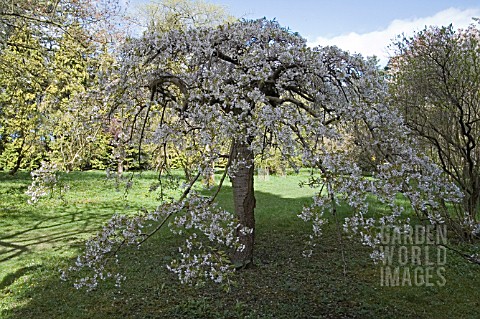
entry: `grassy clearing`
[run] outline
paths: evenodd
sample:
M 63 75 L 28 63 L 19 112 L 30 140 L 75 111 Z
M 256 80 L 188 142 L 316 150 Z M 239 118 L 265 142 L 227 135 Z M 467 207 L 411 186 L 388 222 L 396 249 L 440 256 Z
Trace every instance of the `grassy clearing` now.
M 25 191 L 29 183 L 28 174 L 22 173 L 14 178 L 0 172 L 0 318 L 278 318 L 477 318 L 480 305 L 480 267 L 467 264 L 456 256 L 448 254 L 445 275 L 447 285 L 428 287 L 384 287 L 380 285 L 380 270 L 368 258 L 369 251 L 357 243 L 344 238 L 341 245 L 333 223 L 326 226 L 324 236 L 310 259 L 302 257 L 305 239 L 309 234 L 309 227 L 296 216 L 304 204 L 311 201 L 312 190 L 299 188 L 298 184 L 305 176 L 275 177 L 256 181 L 257 213 L 257 239 L 255 267 L 238 273 L 237 284 L 229 294 L 214 285 L 199 287 L 181 286 L 163 266 L 175 252 L 175 239 L 169 233 L 159 233 L 140 250 L 125 250 L 121 257 L 128 278 L 120 290 L 109 283 L 90 293 L 75 290 L 71 285 L 60 281 L 58 269 L 68 264 L 81 249 L 85 238 L 96 232 L 113 213 L 133 213 L 144 208 L 151 209 L 156 205 L 155 195 L 148 192 L 148 187 L 157 178 L 154 173 L 146 172 L 136 179 L 126 198 L 123 186 L 116 192 L 114 180 L 106 180 L 103 172 L 75 172 L 62 177 L 71 187 L 64 200 L 54 198 L 42 201 L 36 206 L 27 205 Z M 219 196 L 220 203 L 227 209 L 231 208 L 231 190 L 228 183 Z M 342 249 L 347 259 L 347 274 L 343 275 Z

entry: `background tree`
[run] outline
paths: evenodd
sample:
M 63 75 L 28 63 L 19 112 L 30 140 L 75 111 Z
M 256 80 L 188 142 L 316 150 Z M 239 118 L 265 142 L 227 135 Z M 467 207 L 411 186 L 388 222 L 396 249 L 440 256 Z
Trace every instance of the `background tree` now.
M 430 155 L 460 188 L 464 194 L 463 204 L 458 209 L 454 224 L 459 232 L 471 237 L 472 231 L 479 221 L 480 199 L 480 90 L 480 31 L 473 25 L 464 30 L 454 30 L 451 25 L 447 27 L 429 27 L 410 38 L 404 38 L 396 44 L 397 54 L 390 62 L 392 100 L 404 116 L 406 125 L 411 128 L 413 134 L 420 138 L 425 148 L 430 149 Z
M 48 73 L 46 67 L 45 50 L 34 36 L 29 28 L 17 29 L 10 39 L 18 44 L 0 52 L 0 65 L 1 69 L 0 78 L 2 89 L 0 97 L 0 134 L 2 138 L 2 147 L 0 155 L 0 167 L 9 170 L 13 174 L 21 167 L 32 167 L 43 155 L 45 142 L 42 123 L 42 116 L 40 108 L 42 96 L 37 92 L 44 92 L 48 82 Z
M 62 0 L 54 1 L 32 0 L 0 0 L 0 43 L 2 47 L 19 45 L 10 39 L 11 35 L 18 29 L 29 27 L 35 31 L 35 35 L 45 44 L 49 42 L 54 42 L 64 34 L 71 27 L 77 25 L 90 30 L 92 38 L 100 42 L 107 43 L 116 37 L 118 29 L 114 27 L 120 20 L 119 18 L 122 14 L 122 8 L 117 0 L 101 0 L 97 1 L 87 0 Z M 122 26 L 127 27 L 124 21 Z
M 69 169 L 85 167 L 104 167 L 108 165 L 109 149 L 106 129 L 99 123 L 106 120 L 104 109 L 91 110 L 94 105 L 87 102 L 86 92 L 94 91 L 105 70 L 105 64 L 112 64 L 110 53 L 114 51 L 111 40 L 119 35 L 118 28 L 111 27 L 110 23 L 115 23 L 119 9 L 117 1 L 74 1 L 64 0 L 51 2 L 39 1 L 1 1 L 0 6 L 0 18 L 4 32 L 0 33 L 0 41 L 2 45 L 0 52 L 0 68 L 2 85 L 5 89 L 1 103 L 0 122 L 1 137 L 0 158 L 0 168 L 10 169 L 13 174 L 20 168 L 31 168 L 39 165 L 41 158 L 59 162 L 58 169 Z
M 150 31 L 154 31 L 160 33 L 165 33 L 174 30 L 180 30 L 185 31 L 190 28 L 209 27 L 214 27 L 229 21 L 231 22 L 236 19 L 229 15 L 225 8 L 220 5 L 211 3 L 201 0 L 164 0 L 162 1 L 158 0 L 139 7 L 138 6 L 136 16 L 142 26 Z
M 105 134 L 101 123 L 107 113 L 99 109 L 93 112 L 92 107 L 98 107 L 98 103 L 92 104 L 85 97 L 87 91 L 93 90 L 98 84 L 98 73 L 107 53 L 102 52 L 97 44 L 88 38 L 88 33 L 78 27 L 71 27 L 51 49 L 39 43 L 38 38 L 28 30 L 18 30 L 18 34 L 11 39 L 18 45 L 8 47 L 0 53 L 0 57 L 4 70 L 0 80 L 5 88 L 2 101 L 3 114 L 0 120 L 3 139 L 3 149 L 0 155 L 0 167 L 11 170 L 13 174 L 20 168 L 31 168 L 37 166 L 42 158 L 57 162 L 59 169 L 69 170 L 84 167 L 92 167 L 91 163 L 95 158 L 104 157 L 107 150 L 105 144 Z
M 98 107 L 98 102 L 88 98 L 88 94 L 98 88 L 99 82 L 99 75 L 113 60 L 112 56 L 101 46 L 89 39 L 88 34 L 78 26 L 69 28 L 60 40 L 58 47 L 53 53 L 48 65 L 50 76 L 50 81 L 43 98 L 42 106 L 45 117 L 44 124 L 48 129 L 48 156 L 50 160 L 58 164 L 59 169 L 68 171 L 81 168 L 105 168 L 111 160 L 112 150 L 109 146 L 110 134 L 106 131 L 107 111 Z

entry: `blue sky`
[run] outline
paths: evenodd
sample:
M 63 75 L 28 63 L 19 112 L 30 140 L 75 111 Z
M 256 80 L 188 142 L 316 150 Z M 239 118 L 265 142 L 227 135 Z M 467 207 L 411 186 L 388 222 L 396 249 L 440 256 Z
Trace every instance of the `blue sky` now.
M 383 65 L 387 61 L 389 53 L 387 46 L 396 35 L 402 33 L 410 35 L 416 30 L 420 30 L 426 25 L 446 25 L 453 23 L 454 27 L 464 27 L 473 22 L 471 17 L 480 17 L 480 0 L 375 0 L 298 0 L 294 1 L 282 0 L 209 0 L 211 2 L 225 6 L 232 15 L 249 19 L 265 17 L 271 19 L 275 18 L 279 23 L 299 33 L 308 40 L 310 45 L 336 45 L 343 49 L 367 55 L 378 55 Z M 152 0 L 130 0 L 130 5 L 134 6 L 138 3 L 147 3 Z

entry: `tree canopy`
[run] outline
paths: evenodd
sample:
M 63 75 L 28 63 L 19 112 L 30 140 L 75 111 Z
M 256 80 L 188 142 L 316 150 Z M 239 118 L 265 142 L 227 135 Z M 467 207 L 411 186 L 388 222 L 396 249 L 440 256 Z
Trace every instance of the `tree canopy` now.
M 447 27 L 432 27 L 426 28 L 411 38 L 404 38 L 396 44 L 397 54 L 390 63 L 392 103 L 397 106 L 404 117 L 406 124 L 421 141 L 426 149 L 430 150 L 431 156 L 448 176 L 459 186 L 464 195 L 463 203 L 457 206 L 457 212 L 454 216 L 458 233 L 463 233 L 468 238 L 478 223 L 480 204 L 480 97 L 478 88 L 480 84 L 480 71 L 479 67 L 480 55 L 480 32 L 474 24 L 465 30 L 455 30 L 451 24 Z

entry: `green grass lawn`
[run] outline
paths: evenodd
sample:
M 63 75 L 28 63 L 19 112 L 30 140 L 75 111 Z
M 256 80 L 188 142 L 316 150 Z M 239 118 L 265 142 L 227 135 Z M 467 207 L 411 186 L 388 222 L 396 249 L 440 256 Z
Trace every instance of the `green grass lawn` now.
M 334 223 L 328 224 L 311 258 L 302 257 L 305 240 L 310 233 L 310 227 L 297 217 L 303 205 L 310 202 L 313 190 L 298 187 L 299 182 L 307 177 L 306 173 L 284 177 L 270 176 L 268 180 L 256 180 L 256 196 L 257 244 L 255 248 L 255 266 L 237 273 L 235 285 L 228 294 L 218 286 L 208 284 L 201 287 L 182 286 L 164 266 L 175 253 L 177 239 L 167 232 L 160 232 L 139 250 L 126 248 L 120 256 L 127 279 L 119 290 L 109 282 L 90 293 L 74 289 L 71 283 L 59 281 L 59 269 L 68 266 L 83 247 L 84 240 L 96 232 L 114 212 L 131 214 L 143 209 L 153 209 L 157 204 L 156 195 L 147 190 L 156 179 L 155 173 L 145 172 L 134 178 L 132 188 L 126 193 L 123 185 L 117 190 L 113 180 L 106 180 L 104 172 L 75 172 L 62 176 L 62 180 L 71 186 L 64 199 L 54 198 L 42 200 L 35 206 L 27 205 L 25 192 L 29 184 L 29 175 L 22 171 L 14 178 L 0 171 L 0 318 L 443 318 L 480 318 L 480 267 L 466 263 L 455 255 L 448 253 L 445 274 L 446 286 L 386 287 L 380 285 L 380 268 L 369 259 L 369 250 L 358 243 L 344 238 L 341 243 Z M 228 209 L 232 208 L 230 186 L 227 182 L 218 199 L 222 206 Z M 343 273 L 342 250 L 347 260 L 347 274 Z

